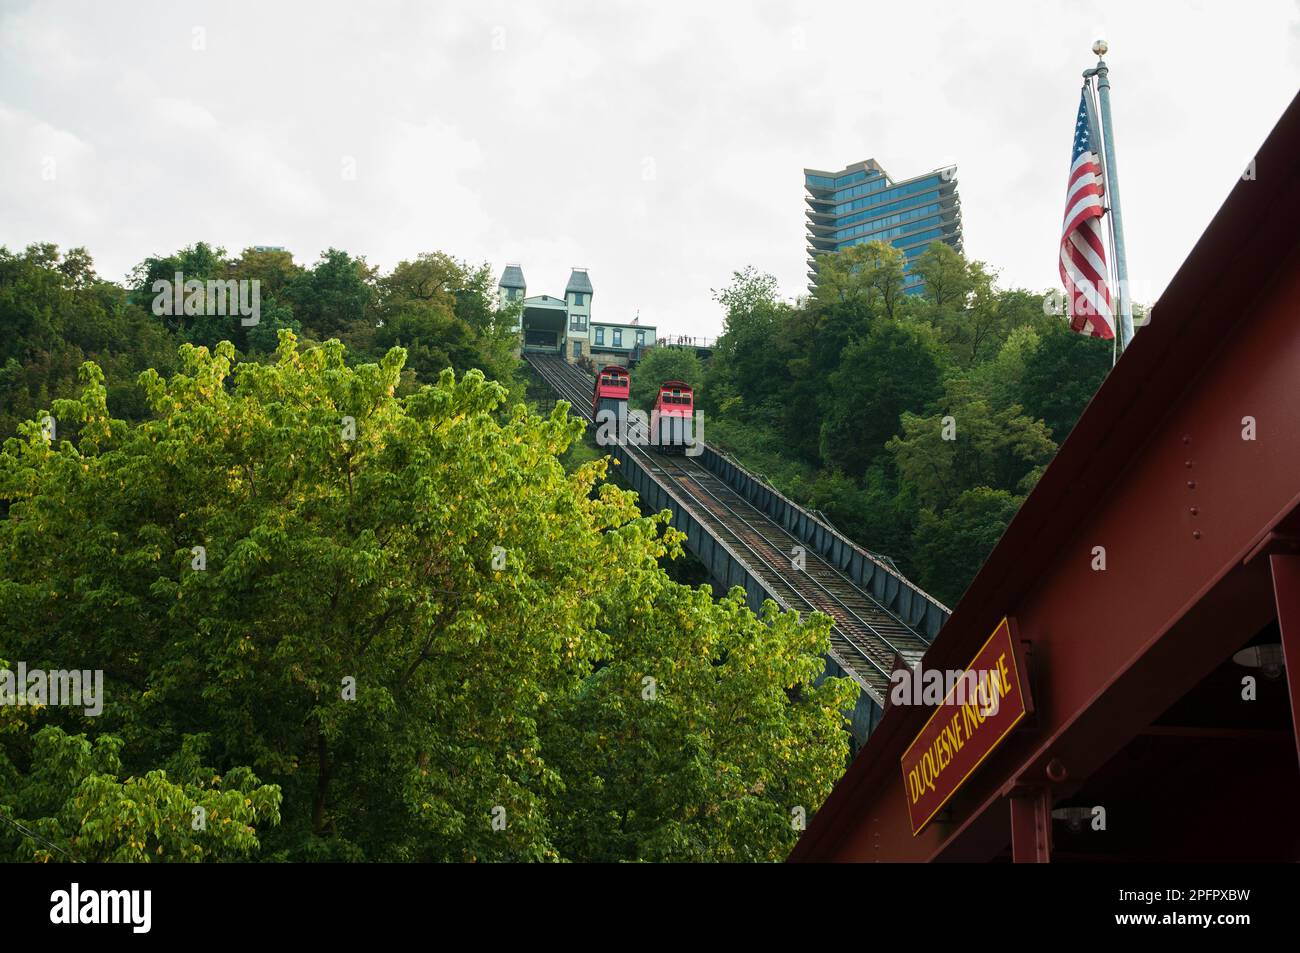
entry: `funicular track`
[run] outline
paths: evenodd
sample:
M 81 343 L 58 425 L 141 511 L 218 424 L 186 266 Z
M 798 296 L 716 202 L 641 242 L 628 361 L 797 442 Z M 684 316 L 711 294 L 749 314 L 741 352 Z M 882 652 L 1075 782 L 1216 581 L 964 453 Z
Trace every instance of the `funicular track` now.
M 882 709 L 888 693 L 889 677 L 897 657 L 914 666 L 929 642 L 752 503 L 696 458 L 652 452 L 646 448 L 627 445 L 618 448 L 617 455 L 629 457 L 667 491 L 669 495 L 718 541 L 735 554 L 773 599 L 787 609 L 823 612 L 835 620 L 831 635 L 831 656 Z M 592 378 L 557 354 L 525 353 L 525 358 L 558 396 L 571 404 L 571 413 L 593 424 L 591 409 Z

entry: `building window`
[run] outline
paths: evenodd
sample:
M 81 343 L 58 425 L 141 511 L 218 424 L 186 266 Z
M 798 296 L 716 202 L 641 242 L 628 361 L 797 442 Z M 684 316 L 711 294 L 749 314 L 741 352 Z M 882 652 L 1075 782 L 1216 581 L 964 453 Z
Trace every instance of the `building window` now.
M 584 293 L 574 293 L 574 306 L 583 306 L 584 302 Z
M 597 327 L 595 330 L 595 341 L 596 345 L 604 346 L 604 327 Z
M 582 341 L 574 341 L 572 347 L 573 358 L 579 358 L 582 354 Z
M 636 333 L 636 345 L 640 347 L 644 346 L 645 342 L 645 332 L 642 330 L 638 330 Z
M 613 346 L 618 347 L 622 347 L 622 334 L 621 329 L 615 328 L 613 331 Z

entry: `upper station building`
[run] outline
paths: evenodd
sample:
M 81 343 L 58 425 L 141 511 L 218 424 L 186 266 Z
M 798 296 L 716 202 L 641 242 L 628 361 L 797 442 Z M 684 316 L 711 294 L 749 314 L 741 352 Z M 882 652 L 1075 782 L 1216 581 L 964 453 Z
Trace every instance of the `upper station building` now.
M 819 256 L 866 242 L 887 241 L 906 255 L 905 292 L 917 294 L 924 288 L 920 275 L 912 271 L 912 263 L 936 241 L 941 241 L 962 252 L 961 212 L 955 165 L 896 183 L 874 159 L 867 159 L 834 173 L 805 168 L 809 292 L 816 291 Z
M 656 344 L 656 327 L 642 324 L 636 319 L 629 322 L 593 321 L 592 316 L 593 288 L 586 268 L 573 268 L 562 298 L 544 294 L 529 297 L 521 266 L 516 263 L 506 265 L 499 282 L 499 294 L 502 305 L 522 301 L 519 322 L 521 350 L 562 354 L 570 363 L 585 358 L 597 364 L 617 364 L 626 366 L 639 360 L 645 350 Z

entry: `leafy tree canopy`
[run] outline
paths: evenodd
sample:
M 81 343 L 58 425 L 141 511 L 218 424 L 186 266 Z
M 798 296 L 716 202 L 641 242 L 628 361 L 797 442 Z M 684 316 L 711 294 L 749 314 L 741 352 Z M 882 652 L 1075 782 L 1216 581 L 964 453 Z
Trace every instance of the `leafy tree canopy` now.
M 631 404 L 647 411 L 654 406 L 659 386 L 669 380 L 681 380 L 697 389 L 702 385 L 704 376 L 702 365 L 694 350 L 685 348 L 657 347 L 650 350 L 644 358 L 637 364 L 635 372 L 631 376 L 631 393 L 629 399 Z
M 337 340 L 306 350 L 284 331 L 272 362 L 238 362 L 234 346 L 182 347 L 179 374 L 142 373 L 151 415 L 134 424 L 110 415 L 101 369 L 85 364 L 80 397 L 52 402 L 61 435 L 51 442 L 34 420 L 0 454 L 0 652 L 33 668 L 103 670 L 106 703 L 97 719 L 75 708 L 9 709 L 30 717 L 0 739 L 0 811 L 44 839 L 17 834 L 0 843 L 13 859 L 64 855 L 127 859 L 619 860 L 779 859 L 795 841 L 791 811 L 814 811 L 841 772 L 847 746 L 843 713 L 856 691 L 846 680 L 819 681 L 830 620 L 748 611 L 738 590 L 721 600 L 670 581 L 659 562 L 680 553 L 681 535 L 665 526 L 667 514 L 641 515 L 634 495 L 604 482 L 605 458 L 566 472 L 559 460 L 582 426 L 560 412 L 544 417 L 503 405 L 506 389 L 474 371 L 399 393 L 406 353 L 394 347 L 376 363 L 350 367 Z M 189 827 L 196 806 L 207 808 L 207 832 Z
M 749 268 L 734 274 L 732 285 L 715 295 L 724 310 L 724 332 L 706 369 L 698 400 L 710 415 L 708 437 L 795 498 L 825 512 L 825 516 L 865 547 L 891 559 L 923 587 L 948 599 L 961 592 L 1111 366 L 1109 345 L 1073 333 L 1045 307 L 1042 293 L 997 287 L 993 269 L 937 242 L 912 261 L 911 270 L 925 279 L 922 294 L 904 294 L 904 258 L 887 244 L 867 242 L 819 258 L 817 291 L 793 306 L 779 301 L 775 279 Z M 962 538 L 960 558 L 941 555 L 938 533 L 950 530 Z

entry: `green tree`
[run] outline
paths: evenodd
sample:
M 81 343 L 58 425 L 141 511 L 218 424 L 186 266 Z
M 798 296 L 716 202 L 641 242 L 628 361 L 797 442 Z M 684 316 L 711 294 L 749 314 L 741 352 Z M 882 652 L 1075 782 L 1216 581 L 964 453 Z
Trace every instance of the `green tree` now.
M 1042 421 L 1028 418 L 1017 404 L 996 409 L 964 379 L 956 378 L 947 382 L 940 412 L 924 417 L 905 412 L 901 415 L 902 434 L 890 440 L 886 447 L 894 455 L 899 474 L 915 488 L 921 505 L 937 511 L 945 507 L 966 489 L 982 486 L 1025 493 L 1057 449 Z
M 723 307 L 728 321 L 742 321 L 746 318 L 765 313 L 777 312 L 781 310 L 777 279 L 772 274 L 760 272 L 751 265 L 733 274 L 731 284 L 721 289 L 714 289 L 713 296 Z
M 472 329 L 453 315 L 429 308 L 399 313 L 374 332 L 374 343 L 377 348 L 385 350 L 400 346 L 408 352 L 407 366 L 413 371 L 418 382 L 429 382 L 437 379 L 442 370 L 450 368 L 460 374 L 474 368 L 482 369 L 482 353 Z
M 1035 358 L 1041 339 L 1039 332 L 1031 325 L 1021 325 L 1008 334 L 995 357 L 972 370 L 970 376 L 972 387 L 985 397 L 991 406 L 1006 406 L 1019 402 L 1024 392 L 1024 381 L 1028 366 Z
M 710 360 L 709 385 L 701 395 L 704 406 L 715 414 L 728 402 L 737 409 L 760 406 L 767 397 L 772 381 L 781 379 L 785 372 L 784 359 L 780 343 L 791 308 L 777 297 L 777 281 L 772 275 L 759 272 L 751 266 L 733 274 L 732 284 L 714 292 L 714 298 L 725 308 L 724 329 Z
M 830 375 L 824 399 L 825 413 L 820 432 L 822 459 L 854 477 L 861 477 L 876 457 L 885 452 L 885 444 L 899 429 L 900 413 L 921 411 L 942 392 L 939 364 L 931 344 L 920 331 L 886 319 L 875 322 L 865 339 L 852 343 L 844 350 L 839 369 Z
M 152 365 L 166 371 L 175 366 L 175 343 L 166 328 L 143 307 L 129 303 L 122 288 L 96 278 L 90 256 L 82 249 L 71 249 L 64 255 L 52 244 L 32 245 L 18 255 L 0 247 L 0 439 L 13 434 L 20 422 L 49 406 L 50 397 L 71 395 L 77 388 L 77 370 L 86 359 L 96 360 L 104 370 L 111 404 L 116 414 L 136 420 L 147 410 L 135 379 L 138 372 Z
M 378 363 L 350 367 L 338 341 L 303 351 L 286 331 L 272 363 L 235 363 L 234 347 L 182 348 L 182 373 L 141 375 L 152 416 L 135 425 L 110 417 L 100 369 L 85 365 L 80 399 L 54 401 L 53 414 L 76 437 L 48 443 L 34 421 L 3 446 L 0 467 L 0 651 L 36 666 L 103 669 L 107 683 L 104 713 L 91 724 L 76 710 L 49 711 L 50 723 L 90 745 L 92 770 L 72 772 L 63 788 L 75 792 L 91 777 L 107 804 L 144 804 L 111 843 L 157 851 L 155 814 L 202 795 L 194 776 L 168 766 L 193 735 L 206 736 L 206 762 L 226 781 L 216 797 L 262 787 L 240 765 L 280 791 L 279 825 L 228 845 L 266 859 L 585 859 L 609 856 L 777 857 L 790 846 L 789 809 L 814 810 L 841 770 L 847 746 L 842 711 L 853 687 L 836 679 L 818 685 L 827 621 L 769 615 L 761 624 L 733 596 L 722 604 L 667 580 L 659 561 L 680 554 L 681 535 L 665 527 L 666 514 L 640 515 L 634 495 L 603 482 L 604 458 L 566 472 L 559 459 L 582 427 L 561 412 L 546 418 L 502 406 L 505 390 L 474 371 L 399 395 L 404 352 L 394 348 Z M 667 707 L 647 714 L 647 740 L 676 739 L 699 754 L 675 776 L 693 783 L 677 800 L 644 794 L 632 839 L 607 849 L 575 832 L 575 810 L 592 811 L 583 705 L 613 712 L 635 672 L 658 673 Z M 644 744 L 611 750 L 619 779 L 644 775 Z M 108 736 L 121 740 L 122 765 L 92 758 Z M 256 806 L 242 824 L 272 820 L 269 791 Z M 67 797 L 21 817 L 59 817 Z M 166 841 L 163 852 L 189 857 L 189 843 Z
M 166 256 L 151 256 L 135 267 L 129 278 L 132 302 L 149 311 L 160 293 L 154 290 L 155 282 L 164 281 L 174 290 L 177 275 L 181 276 L 182 282 L 224 279 L 230 267 L 230 261 L 225 249 L 201 241 Z M 180 312 L 159 317 L 171 329 L 187 328 L 194 323 L 193 316 Z
M 84 735 L 70 736 L 58 727 L 45 726 L 30 738 L 31 772 L 20 776 L 0 750 L 0 770 L 8 783 L 0 789 L 0 858 L 10 861 L 157 862 L 240 860 L 256 854 L 260 846 L 256 827 L 270 828 L 278 822 L 281 796 L 276 786 L 262 785 L 247 768 L 236 768 L 223 776 L 199 763 L 204 738 L 189 737 L 167 769 L 154 769 L 141 776 L 122 779 L 121 738 L 100 734 L 93 743 Z
M 886 242 L 872 241 L 851 246 L 836 252 L 819 255 L 817 261 L 818 274 L 814 301 L 823 305 L 860 301 L 868 311 L 890 318 L 898 318 L 900 305 L 904 298 L 903 285 L 905 253 Z
M 375 270 L 361 257 L 353 257 L 344 251 L 332 248 L 325 251 L 313 267 L 294 278 L 287 286 L 286 292 L 296 318 L 301 322 L 305 332 L 318 339 L 358 330 L 361 326 L 374 323 L 367 313 L 374 296 Z
M 952 248 L 942 243 L 935 243 L 916 261 L 915 270 L 925 278 L 924 300 L 927 306 L 916 315 L 934 326 L 942 343 L 948 349 L 953 366 L 968 373 L 995 358 L 1006 340 L 1018 329 L 1027 326 L 1042 334 L 1056 321 L 1044 313 L 1042 296 L 1016 289 L 1002 290 L 994 287 L 995 274 L 983 262 L 966 260 Z
M 964 492 L 982 487 L 1020 498 L 1032 488 L 1052 454 L 1104 377 L 1110 348 L 1065 331 L 1060 320 L 1045 311 L 1042 293 L 995 287 L 996 272 L 944 244 L 934 242 L 911 266 L 926 281 L 923 294 L 902 295 L 902 258 L 889 245 L 862 245 L 820 257 L 819 288 L 814 297 L 778 311 L 776 282 L 747 268 L 719 300 L 726 309 L 726 330 L 707 369 L 701 402 L 714 414 L 709 441 L 730 452 L 796 500 L 820 509 L 857 542 L 890 557 L 905 571 L 918 571 L 920 513 L 941 520 Z M 948 597 L 965 586 L 969 576 L 948 578 L 943 591 Z M 952 564 L 952 571 L 973 572 L 979 561 L 968 559 Z
M 853 703 L 857 690 L 848 680 L 830 679 L 818 685 L 831 620 L 821 615 L 806 625 L 767 602 L 761 619 L 745 608 L 740 590 L 715 603 L 706 587 L 695 591 L 661 579 L 644 603 L 612 606 L 609 659 L 556 712 L 545 733 L 566 786 L 555 813 L 557 839 L 564 855 L 602 861 L 780 861 L 798 838 L 791 813 L 801 808 L 808 813 L 827 796 L 836 774 L 825 769 L 846 757 L 842 712 Z
M 278 346 L 280 330 L 288 330 L 297 335 L 301 330 L 300 322 L 294 320 L 291 306 L 271 296 L 262 305 L 259 323 L 247 329 L 246 340 L 250 351 L 257 355 L 271 355 Z
M 1043 420 L 1057 442 L 1063 441 L 1110 370 L 1112 362 L 1112 343 L 1071 331 L 1064 323 L 1058 321 L 1049 333 L 1044 334 L 1038 346 L 1026 360 L 1017 398 L 1023 405 L 1027 413 Z
M 926 251 L 919 256 L 912 268 L 924 280 L 924 293 L 926 300 L 941 310 L 960 309 L 976 289 L 976 276 L 967 262 L 959 252 L 944 242 L 933 242 Z
M 243 250 L 239 258 L 229 264 L 227 276 L 239 280 L 257 280 L 260 284 L 260 291 L 264 304 L 267 299 L 286 300 L 287 289 L 304 276 L 304 269 L 293 261 L 292 254 L 286 250 L 255 249 L 250 247 Z
M 1024 498 L 1005 491 L 979 486 L 962 492 L 951 505 L 938 514 L 929 508 L 921 511 L 915 535 L 916 560 L 920 584 L 949 605 L 955 605 L 1018 510 Z
M 472 274 L 468 266 L 441 252 L 420 254 L 414 261 L 403 260 L 392 271 L 377 281 L 377 300 L 379 316 L 386 318 L 418 306 L 449 314 L 455 314 L 458 298 L 463 291 L 471 290 Z
M 518 306 L 501 310 L 496 305 L 491 273 L 486 265 L 475 267 L 441 252 L 420 254 L 414 261 L 401 261 L 391 272 L 378 280 L 374 312 L 378 318 L 372 341 L 376 357 L 395 345 L 408 349 L 410 366 L 419 382 L 432 382 L 444 368 L 450 367 L 459 374 L 475 368 L 501 383 L 514 384 L 517 362 L 511 353 L 517 342 L 515 318 Z M 518 397 L 522 390 L 514 386 L 511 396 Z
M 682 380 L 698 390 L 701 386 L 704 375 L 700 361 L 694 350 L 663 346 L 650 348 L 632 371 L 629 401 L 632 405 L 648 411 L 653 407 L 660 386 L 665 380 Z

